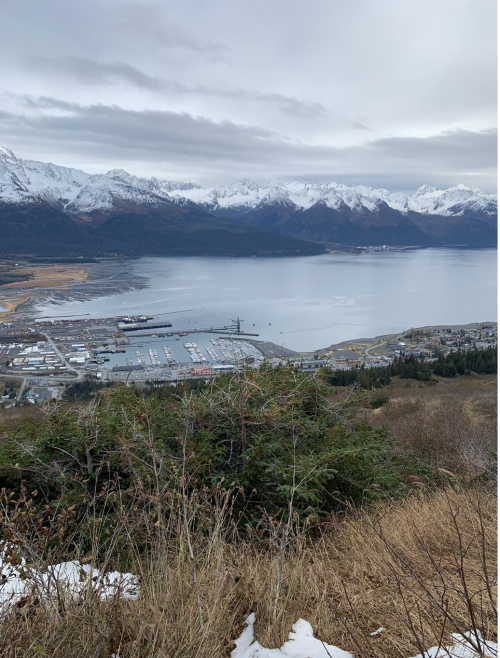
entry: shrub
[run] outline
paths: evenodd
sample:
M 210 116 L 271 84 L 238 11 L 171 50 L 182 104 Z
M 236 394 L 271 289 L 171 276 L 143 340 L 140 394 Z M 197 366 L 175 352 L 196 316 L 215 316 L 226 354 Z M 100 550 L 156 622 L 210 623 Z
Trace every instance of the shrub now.
M 372 408 L 376 409 L 381 407 L 389 401 L 389 398 L 387 394 L 383 393 L 379 393 L 374 395 L 373 395 L 370 401 L 370 404 Z
M 255 517 L 262 508 L 269 513 L 287 509 L 291 498 L 300 515 L 324 514 L 346 503 L 359 503 L 397 492 L 403 485 L 403 465 L 396 442 L 384 428 L 376 429 L 355 419 L 356 393 L 334 405 L 326 396 L 331 391 L 322 374 L 312 376 L 291 367 L 264 366 L 237 374 L 218 378 L 198 391 L 185 390 L 164 400 L 152 395 L 145 398 L 136 388 L 117 387 L 101 392 L 91 401 L 76 408 L 57 407 L 41 425 L 27 424 L 5 435 L 0 447 L 0 485 L 19 488 L 21 482 L 44 493 L 46 500 L 64 498 L 70 506 L 86 491 L 93 492 L 105 483 L 119 482 L 121 489 L 139 487 L 152 493 L 169 491 L 182 478 L 187 489 L 213 487 L 224 482 L 239 488 L 239 506 Z

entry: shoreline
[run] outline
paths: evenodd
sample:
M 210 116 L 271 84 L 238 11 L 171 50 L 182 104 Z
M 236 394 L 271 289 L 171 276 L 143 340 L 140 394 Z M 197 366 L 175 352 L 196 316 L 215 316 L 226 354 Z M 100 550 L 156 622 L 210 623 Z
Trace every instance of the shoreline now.
M 251 323 L 247 328 L 260 334 L 265 341 L 274 343 L 272 350 L 275 355 L 283 347 L 306 358 L 357 343 L 360 352 L 372 342 L 366 336 L 383 337 L 415 325 L 435 326 L 436 322 L 469 323 L 494 308 L 494 304 L 475 304 L 472 310 L 479 313 L 461 312 L 456 304 L 451 313 L 426 312 L 425 295 L 412 278 L 407 277 L 403 309 L 393 305 L 394 285 L 389 273 L 422 261 L 436 265 L 442 290 L 454 293 L 459 285 L 465 286 L 468 295 L 477 288 L 480 300 L 489 298 L 494 287 L 493 260 L 497 252 L 487 251 L 466 257 L 465 252 L 451 251 L 450 256 L 441 257 L 442 249 L 431 257 L 429 251 L 407 250 L 405 255 L 374 253 L 361 260 L 350 254 L 333 254 L 307 259 L 300 271 L 305 277 L 318 276 L 326 282 L 331 272 L 333 284 L 323 284 L 316 296 L 304 287 L 301 277 L 289 284 L 290 274 L 299 260 L 281 265 L 267 264 L 257 265 L 254 259 L 245 259 L 241 266 L 232 259 L 207 258 L 199 259 L 171 258 L 111 258 L 97 264 L 82 265 L 86 275 L 57 281 L 58 286 L 37 288 L 34 280 L 0 289 L 0 301 L 6 308 L 0 311 L 0 318 L 25 320 L 58 317 L 69 314 L 73 317 L 106 317 L 115 313 L 148 313 L 172 316 L 177 327 L 194 323 L 203 326 L 225 324 L 227 318 L 238 315 Z M 459 276 L 459 283 L 441 274 L 455 273 L 464 258 L 472 264 L 486 262 L 486 277 L 470 279 Z M 49 266 L 40 270 L 44 275 L 51 269 L 74 276 L 75 268 Z M 268 292 L 268 272 L 279 277 Z M 417 313 L 409 302 L 415 296 L 422 313 Z M 380 272 L 380 280 L 374 282 L 363 277 Z M 223 278 L 226 271 L 234 275 L 229 283 Z M 283 304 L 283 316 L 275 309 Z M 184 315 L 178 309 L 197 312 Z M 391 313 L 389 319 L 381 312 L 385 309 Z M 257 303 L 261 298 L 263 302 L 262 308 Z
M 7 283 L 0 286 L 0 311 L 0 319 L 14 316 L 21 306 L 32 298 L 52 290 L 64 290 L 73 285 L 87 281 L 90 275 L 90 268 L 83 267 L 79 264 L 45 264 L 39 265 L 15 267 L 18 274 L 33 274 L 32 278 L 22 281 Z
M 310 351 L 296 351 L 270 341 L 250 339 L 246 338 L 244 339 L 253 344 L 261 351 L 264 356 L 271 356 L 300 358 L 307 359 L 322 358 L 334 352 L 351 348 L 355 348 L 361 355 L 374 346 L 409 332 L 436 331 L 448 329 L 455 330 L 477 329 L 479 327 L 487 325 L 498 326 L 498 320 L 458 324 L 449 324 L 429 325 L 417 327 L 410 327 L 394 333 L 371 337 L 349 339 L 329 346 Z M 239 339 L 237 335 L 232 337 L 237 340 Z
M 5 310 L 0 309 L 0 321 L 8 319 L 16 320 L 28 316 L 36 317 L 37 313 L 33 310 L 37 300 L 43 299 L 52 300 L 56 305 L 59 300 L 77 297 L 87 300 L 104 297 L 112 293 L 118 294 L 135 289 L 142 289 L 147 287 L 147 282 L 137 275 L 132 275 L 122 268 L 129 259 L 119 258 L 107 258 L 94 263 L 71 264 L 66 266 L 44 265 L 36 267 L 63 269 L 68 270 L 66 278 L 55 282 L 60 285 L 45 285 L 35 286 L 36 280 L 26 281 L 24 287 L 17 284 L 8 284 L 10 288 L 0 287 L 0 306 L 7 306 Z M 32 271 L 34 267 L 28 269 Z

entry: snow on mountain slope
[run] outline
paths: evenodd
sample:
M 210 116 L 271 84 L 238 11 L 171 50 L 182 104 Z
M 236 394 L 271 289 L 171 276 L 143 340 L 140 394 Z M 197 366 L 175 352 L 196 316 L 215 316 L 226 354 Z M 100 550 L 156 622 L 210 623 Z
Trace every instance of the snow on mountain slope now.
M 106 174 L 91 175 L 80 170 L 35 161 L 18 159 L 8 148 L 0 147 L 0 201 L 8 203 L 29 203 L 40 199 L 70 213 L 87 213 L 97 210 L 108 210 L 113 207 L 115 198 L 141 204 L 156 205 L 170 199 L 166 188 L 171 187 L 182 188 L 184 184 L 137 178 L 122 170 L 115 170 Z M 190 190 L 192 184 L 187 184 Z
M 308 209 L 319 201 L 324 202 L 330 208 L 337 209 L 344 203 L 353 210 L 375 212 L 382 202 L 405 215 L 410 211 L 424 214 L 455 215 L 463 214 L 468 211 L 483 212 L 489 215 L 495 215 L 497 211 L 497 195 L 489 195 L 478 188 L 461 185 L 445 190 L 438 190 L 430 186 L 424 186 L 411 195 L 400 193 L 392 193 L 384 189 L 376 189 L 365 186 L 353 186 L 334 183 L 323 184 L 298 182 L 284 183 L 273 183 L 261 186 L 245 179 L 229 185 L 212 188 L 185 190 L 170 189 L 170 196 L 175 197 L 184 197 L 212 211 L 231 208 L 252 210 L 265 201 L 270 203 L 287 198 L 296 205 L 298 209 Z
M 68 212 L 77 213 L 89 213 L 95 210 L 112 210 L 115 198 L 123 200 L 131 201 L 139 205 L 158 205 L 168 196 L 155 194 L 147 190 L 133 187 L 119 180 L 110 180 L 103 176 L 94 176 L 86 184 L 82 186 L 75 197 L 71 202 L 64 205 L 64 209 Z
M 35 161 L 18 159 L 8 148 L 0 147 L 0 201 L 11 203 L 22 203 L 38 200 L 43 200 L 71 213 L 88 213 L 94 210 L 108 210 L 113 207 L 114 199 L 128 200 L 138 204 L 158 204 L 165 200 L 183 204 L 191 202 L 199 205 L 211 212 L 248 212 L 258 206 L 278 204 L 305 210 L 320 202 L 333 209 L 338 209 L 346 205 L 353 210 L 361 212 L 375 212 L 384 203 L 404 215 L 410 212 L 448 216 L 458 216 L 473 213 L 493 218 L 497 212 L 497 196 L 487 194 L 478 188 L 459 185 L 442 191 L 425 184 L 411 195 L 363 186 L 354 186 L 332 182 L 327 184 L 300 182 L 277 182 L 261 185 L 245 179 L 226 185 L 204 188 L 195 183 L 178 182 L 133 176 L 122 169 L 113 169 L 105 174 L 91 175 L 79 170 Z
M 78 170 L 57 166 L 52 164 L 19 159 L 8 149 L 0 146 L 0 199 L 9 202 L 20 203 L 32 200 L 36 197 L 49 201 L 54 201 L 61 198 L 68 202 L 76 196 L 82 187 L 91 177 L 90 175 Z
M 160 180 L 154 177 L 150 179 L 134 176 L 122 169 L 115 169 L 107 172 L 105 176 L 109 177 L 119 179 L 136 188 L 146 189 L 161 196 L 168 196 L 172 190 L 180 191 L 191 190 L 200 188 L 199 184 L 188 182 L 183 182 Z
M 15 156 L 11 150 L 4 147 L 0 147 L 0 196 L 7 200 L 18 201 L 22 199 L 22 195 L 27 191 L 27 187 L 29 180 L 20 161 Z

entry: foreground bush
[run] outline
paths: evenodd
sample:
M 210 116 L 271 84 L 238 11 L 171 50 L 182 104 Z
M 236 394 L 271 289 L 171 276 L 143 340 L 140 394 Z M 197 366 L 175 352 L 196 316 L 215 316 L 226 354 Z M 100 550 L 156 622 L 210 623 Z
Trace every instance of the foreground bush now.
M 0 447 L 0 485 L 18 492 L 22 483 L 28 491 L 38 490 L 35 507 L 42 501 L 48 509 L 83 505 L 99 491 L 105 494 L 107 510 L 113 502 L 110 491 L 122 496 L 138 490 L 160 498 L 178 490 L 211 489 L 221 483 L 238 493 L 235 505 L 245 521 L 255 522 L 263 515 L 287 510 L 292 500 L 295 512 L 304 517 L 328 513 L 342 505 L 374 500 L 404 489 L 406 469 L 396 442 L 384 428 L 376 429 L 355 419 L 356 396 L 352 394 L 335 405 L 326 397 L 332 392 L 322 375 L 312 376 L 289 367 L 273 368 L 264 364 L 259 370 L 249 369 L 239 375 L 218 378 L 199 391 L 184 390 L 163 399 L 143 396 L 137 389 L 122 387 L 101 392 L 89 403 L 75 408 L 55 407 L 42 424 L 26 424 L 4 435 Z M 104 513 L 99 501 L 96 513 Z
M 405 658 L 450 641 L 450 634 L 472 632 L 472 638 L 496 639 L 496 498 L 487 478 L 465 477 L 466 488 L 459 489 L 459 479 L 435 465 L 442 488 L 433 490 L 402 447 L 384 428 L 376 429 L 358 419 L 362 413 L 353 390 L 334 403 L 327 398 L 331 391 L 321 374 L 312 377 L 295 369 L 263 367 L 234 376 L 222 377 L 199 390 L 163 390 L 161 396 L 144 396 L 135 388 L 118 387 L 103 392 L 83 406 L 53 408 L 42 423 L 28 423 L 4 433 L 0 447 L 0 510 L 1 546 L 10 566 L 25 568 L 28 583 L 46 582 L 52 565 L 73 559 L 90 573 L 131 572 L 139 577 L 141 594 L 135 602 L 118 595 L 104 602 L 84 582 L 75 598 L 54 583 L 44 591 L 26 587 L 22 599 L 0 616 L 0 656 L 65 656 L 139 658 L 220 658 L 228 655 L 245 619 L 252 611 L 257 615 L 256 638 L 265 646 L 280 646 L 299 616 L 311 623 L 317 637 L 352 652 L 358 658 Z M 389 413 L 392 403 L 386 403 L 370 415 Z

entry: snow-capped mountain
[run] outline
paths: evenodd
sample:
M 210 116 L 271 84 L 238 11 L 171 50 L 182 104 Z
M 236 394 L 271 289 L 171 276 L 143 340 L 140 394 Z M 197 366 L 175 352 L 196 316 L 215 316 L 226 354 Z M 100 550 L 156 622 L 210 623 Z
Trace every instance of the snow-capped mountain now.
M 203 222 L 211 216 L 236 219 L 261 231 L 272 232 L 317 242 L 336 242 L 354 244 L 380 244 L 492 246 L 496 241 L 497 196 L 484 193 L 480 188 L 459 185 L 442 191 L 425 184 L 412 194 L 396 193 L 361 185 L 356 186 L 337 183 L 275 182 L 261 185 L 246 179 L 229 184 L 206 188 L 191 182 L 179 182 L 133 176 L 122 169 L 113 169 L 104 174 L 89 174 L 80 170 L 18 158 L 8 148 L 0 147 L 0 206 L 25 206 L 36 203 L 61 211 L 67 217 L 96 226 L 117 213 L 130 212 L 145 216 L 155 211 L 180 219 L 191 211 Z
M 155 177 L 149 179 L 132 175 L 122 169 L 115 169 L 107 172 L 105 176 L 121 180 L 133 187 L 138 188 L 146 189 L 155 194 L 168 197 L 169 193 L 174 190 L 180 192 L 201 188 L 197 183 L 187 182 L 160 180 Z
M 213 212 L 219 210 L 243 213 L 254 210 L 259 204 L 281 202 L 288 198 L 298 209 L 307 210 L 319 201 L 336 210 L 344 203 L 352 210 L 375 211 L 383 201 L 390 207 L 405 215 L 411 211 L 424 214 L 445 215 L 464 215 L 467 211 L 482 212 L 493 217 L 497 212 L 497 196 L 487 194 L 478 188 L 459 185 L 443 191 L 425 184 L 412 194 L 392 193 L 385 189 L 376 189 L 365 186 L 353 186 L 331 182 L 326 184 L 299 182 L 282 183 L 276 182 L 260 186 L 248 180 L 242 180 L 232 184 L 210 188 L 174 189 L 169 187 L 169 193 L 173 198 L 180 197 L 186 198 Z
M 122 169 L 114 169 L 104 174 L 89 174 L 79 170 L 56 165 L 18 158 L 7 147 L 0 147 L 0 200 L 13 203 L 21 203 L 39 199 L 55 204 L 69 212 L 86 212 L 112 208 L 113 197 L 141 204 L 158 203 L 159 199 L 190 201 L 210 211 L 232 211 L 236 214 L 248 212 L 263 204 L 291 202 L 298 209 L 307 210 L 320 201 L 336 211 L 344 204 L 352 210 L 375 212 L 382 202 L 403 214 L 410 212 L 449 216 L 463 215 L 470 211 L 495 217 L 497 211 L 497 196 L 487 194 L 478 188 L 459 185 L 443 191 L 425 184 L 412 194 L 392 193 L 385 189 L 376 189 L 365 186 L 354 186 L 332 182 L 325 184 L 301 182 L 275 182 L 259 185 L 247 179 L 211 188 L 203 188 L 196 183 L 160 180 L 154 177 L 149 179 L 132 175 Z
M 138 205 L 157 205 L 165 201 L 177 201 L 169 198 L 168 189 L 182 190 L 185 186 L 190 191 L 196 184 L 165 181 L 159 181 L 155 178 L 147 179 L 135 177 L 120 169 L 111 171 L 105 174 L 89 174 L 79 170 L 36 161 L 17 158 L 11 150 L 0 146 L 0 202 L 22 204 L 37 201 L 44 201 L 53 206 L 72 214 L 87 213 L 112 209 L 116 199 L 133 202 Z
M 324 253 L 326 247 L 311 242 L 253 229 L 235 220 L 213 216 L 184 197 L 169 197 L 169 190 L 192 191 L 198 189 L 196 184 L 164 181 L 135 177 L 122 170 L 113 170 L 105 174 L 92 175 L 79 170 L 18 158 L 8 148 L 0 148 L 0 256 L 87 256 L 117 255 L 133 257 L 150 255 L 165 256 L 221 255 L 228 256 L 298 256 Z
M 392 193 L 384 189 L 334 183 L 276 182 L 260 186 L 251 181 L 243 180 L 229 185 L 203 189 L 180 190 L 170 189 L 171 199 L 188 199 L 212 214 L 235 218 L 259 230 L 275 232 L 303 239 L 326 243 L 412 245 L 428 246 L 437 245 L 496 246 L 497 218 L 497 197 L 486 193 L 478 188 L 461 185 L 444 190 L 425 185 L 412 194 Z

